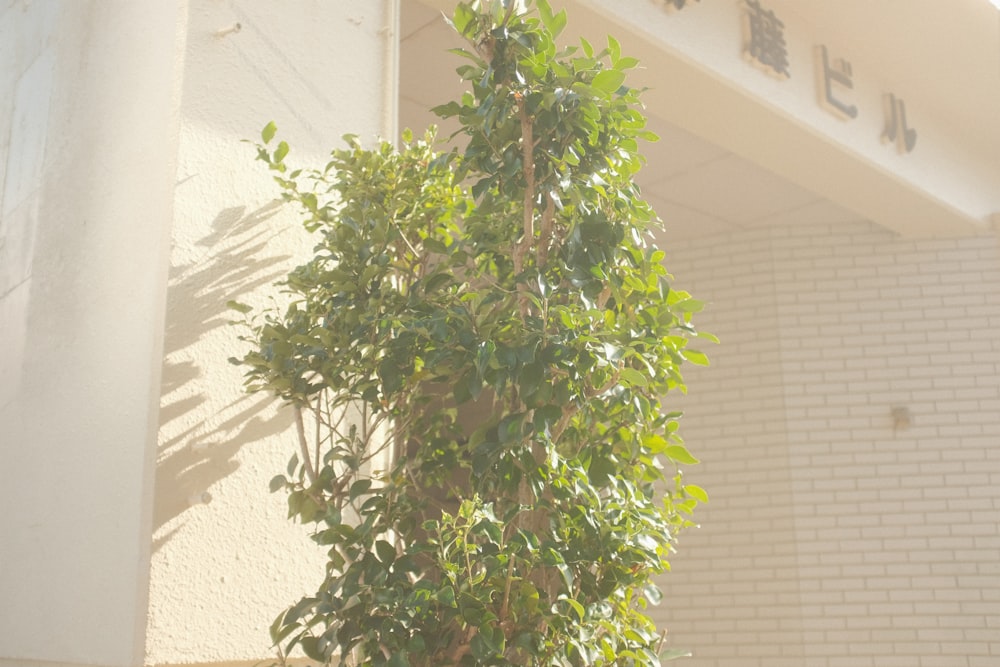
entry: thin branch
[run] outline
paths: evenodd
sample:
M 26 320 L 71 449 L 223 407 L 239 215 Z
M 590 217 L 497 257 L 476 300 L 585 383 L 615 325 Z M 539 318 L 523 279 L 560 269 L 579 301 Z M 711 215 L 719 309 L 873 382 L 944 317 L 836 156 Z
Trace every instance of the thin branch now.
M 314 469 L 317 473 L 321 468 L 321 437 L 322 419 L 321 412 L 323 391 L 317 392 L 315 412 L 315 419 L 316 423 L 314 449 L 315 454 L 314 465 Z
M 555 214 L 555 198 L 551 192 L 545 192 L 546 206 L 543 212 L 540 225 L 540 239 L 537 256 L 537 264 L 540 271 L 543 269 L 547 262 L 552 233 Z
M 403 242 L 413 255 L 418 259 L 421 255 L 409 240 L 397 219 L 393 218 L 389 221 L 396 229 Z
M 589 400 L 598 396 L 608 391 L 612 388 L 617 385 L 620 379 L 621 368 L 616 368 L 612 375 L 605 384 L 598 388 L 592 388 L 584 391 L 584 397 Z
M 665 629 L 661 632 L 660 637 L 655 651 L 658 656 L 660 654 L 667 635 L 667 629 Z
M 535 178 L 533 124 L 527 109 L 527 102 L 524 96 L 520 94 L 516 94 L 517 103 L 522 132 L 522 165 L 525 181 L 525 189 L 523 199 L 523 235 L 520 241 L 514 244 L 513 259 L 515 274 L 519 274 L 523 271 L 525 258 L 534 241 L 534 216 Z
M 509 603 L 513 577 L 515 558 L 511 556 L 508 563 L 504 594 L 499 616 L 499 620 L 502 626 L 508 619 Z
M 311 461 L 311 456 L 306 438 L 302 407 L 296 404 L 295 409 L 296 424 L 300 449 L 303 459 L 306 475 L 311 485 L 315 484 L 317 477 Z
M 506 0 L 507 4 L 507 11 L 501 24 L 501 26 L 507 26 L 509 23 L 516 9 L 518 4 L 518 0 Z
M 551 436 L 552 441 L 557 443 L 568 426 L 572 418 L 579 410 L 579 406 L 574 404 L 564 408 L 564 412 L 552 433 Z
M 453 665 L 458 665 L 463 657 L 471 651 L 471 641 L 478 631 L 478 627 L 470 625 L 465 634 L 464 641 L 456 646 L 450 657 Z
M 605 286 L 603 290 L 598 294 L 597 301 L 597 308 L 603 310 L 607 303 L 611 295 L 611 290 L 610 286 Z

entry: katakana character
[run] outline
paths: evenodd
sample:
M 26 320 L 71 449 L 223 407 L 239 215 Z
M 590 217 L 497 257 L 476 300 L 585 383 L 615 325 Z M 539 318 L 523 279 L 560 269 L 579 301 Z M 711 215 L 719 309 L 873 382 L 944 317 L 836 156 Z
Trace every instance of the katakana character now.
M 852 70 L 850 63 L 842 59 L 834 60 L 832 66 L 829 60 L 826 46 L 822 45 L 816 48 L 819 54 L 818 62 L 820 75 L 823 81 L 823 85 L 820 91 L 820 105 L 843 119 L 852 119 L 858 116 L 858 108 L 854 105 L 848 105 L 841 101 L 834 95 L 833 84 L 836 83 L 848 89 L 853 89 Z
M 900 153 L 909 153 L 914 149 L 917 138 L 917 130 L 907 127 L 905 103 L 901 98 L 897 98 L 894 94 L 890 93 L 884 96 L 884 106 L 886 118 L 886 126 L 882 136 L 883 143 L 896 142 Z

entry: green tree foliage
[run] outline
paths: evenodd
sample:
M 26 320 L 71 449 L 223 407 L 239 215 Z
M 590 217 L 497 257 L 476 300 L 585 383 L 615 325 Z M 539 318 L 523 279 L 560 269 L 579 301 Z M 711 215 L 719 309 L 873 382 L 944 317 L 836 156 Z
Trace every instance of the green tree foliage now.
M 289 172 L 273 124 L 265 128 L 258 155 L 275 173 L 285 198 L 302 206 L 305 228 L 319 236 L 313 259 L 290 273 L 283 285 L 293 298 L 287 310 L 249 319 L 251 351 L 235 362 L 246 366 L 249 390 L 271 392 L 295 407 L 301 449 L 271 488 L 288 492 L 289 515 L 315 527 L 313 539 L 329 550 L 329 566 L 319 589 L 284 612 L 272 625 L 273 638 L 284 653 L 296 646 L 321 663 L 373 666 L 524 665 L 659 665 L 662 638 L 643 610 L 661 599 L 651 577 L 667 570 L 672 545 L 705 491 L 683 483 L 679 465 L 697 463 L 677 435 L 679 413 L 665 411 L 660 397 L 683 388 L 681 362 L 708 363 L 688 342 L 698 336 L 690 321 L 702 303 L 673 288 L 649 233 L 657 218 L 632 181 L 642 162 L 636 142 L 652 138 L 625 73 L 638 62 L 621 54 L 613 38 L 599 53 L 588 42 L 561 51 L 554 43 L 567 18 L 539 0 L 532 14 L 502 2 L 460 4 L 452 25 L 468 42 L 459 71 L 471 91 L 435 112 L 458 121 L 465 149 L 441 154 L 433 148 L 434 136 L 366 149 L 352 136 L 322 170 Z M 462 413 L 477 411 L 477 423 L 463 427 Z

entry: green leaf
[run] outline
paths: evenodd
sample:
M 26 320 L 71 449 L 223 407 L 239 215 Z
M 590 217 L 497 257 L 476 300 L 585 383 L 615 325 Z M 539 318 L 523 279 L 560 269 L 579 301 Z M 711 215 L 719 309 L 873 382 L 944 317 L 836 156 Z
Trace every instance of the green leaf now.
M 251 312 L 253 309 L 253 307 L 243 303 L 234 300 L 230 300 L 226 302 L 226 308 L 245 314 Z
M 620 378 L 623 383 L 633 386 L 647 387 L 649 383 L 647 376 L 639 371 L 629 367 L 625 367 L 620 370 Z
M 620 71 L 633 68 L 639 64 L 639 59 L 632 57 L 621 57 L 614 63 L 613 67 Z
M 666 649 L 660 653 L 659 658 L 662 661 L 670 661 L 682 658 L 692 657 L 692 652 L 687 650 L 679 649 Z
M 485 605 L 476 597 L 466 592 L 462 592 L 459 597 L 459 606 L 463 620 L 467 623 L 474 626 L 478 626 L 483 624 L 487 617 L 487 611 Z
M 301 639 L 300 644 L 304 653 L 310 658 L 321 662 L 325 662 L 326 656 L 319 650 L 317 637 L 308 636 Z
M 457 606 L 455 591 L 451 586 L 445 586 L 437 592 L 435 599 L 447 607 L 453 608 Z
M 407 651 L 403 650 L 403 651 L 394 652 L 386 664 L 386 667 L 408 667 L 410 664 Z
M 691 298 L 687 298 L 674 304 L 673 308 L 678 311 L 687 313 L 692 312 L 698 312 L 702 310 L 704 306 L 704 302 Z
M 286 623 L 286 619 L 289 609 L 277 616 L 271 624 L 269 630 L 271 639 L 273 644 L 277 645 L 286 638 L 293 632 L 300 627 L 297 623 L 291 622 Z
M 508 443 L 514 441 L 519 440 L 522 434 L 522 424 L 526 413 L 516 413 L 502 418 L 497 428 L 498 437 L 501 443 Z
M 275 162 L 278 163 L 282 162 L 287 155 L 289 151 L 289 145 L 285 141 L 279 142 L 279 144 L 274 153 L 273 157 Z
M 457 6 L 453 16 L 452 23 L 458 33 L 464 36 L 468 33 L 469 28 L 474 22 L 476 18 L 475 12 L 466 3 L 461 3 Z
M 553 38 L 557 37 L 561 34 L 568 22 L 567 14 L 565 9 L 558 12 L 553 18 L 552 24 L 550 28 Z
M 681 445 L 672 445 L 665 448 L 664 453 L 665 456 L 674 461 L 681 464 L 691 465 L 698 464 L 699 460 L 694 457 L 686 448 Z
M 575 599 L 566 597 L 564 601 L 568 603 L 571 608 L 575 611 L 580 621 L 583 621 L 585 616 L 585 609 L 583 605 Z
M 264 127 L 261 133 L 261 137 L 265 145 L 272 140 L 276 133 L 277 129 L 275 122 L 271 121 Z
M 551 8 L 547 0 L 538 0 L 537 5 L 540 17 L 544 26 L 551 34 L 553 38 L 558 37 L 567 24 L 567 17 L 565 9 L 561 10 L 558 14 L 554 15 Z
M 380 562 L 387 567 L 393 563 L 397 554 L 395 547 L 385 540 L 377 540 L 375 543 L 376 554 Z
M 649 449 L 651 453 L 655 454 L 663 452 L 669 444 L 666 439 L 660 435 L 656 434 L 647 434 L 642 437 L 642 443 L 645 448 Z
M 469 647 L 472 655 L 476 660 L 478 664 L 482 664 L 494 654 L 493 648 L 481 634 L 476 634 L 470 642 Z
M 609 479 L 613 477 L 618 471 L 618 467 L 615 462 L 606 457 L 595 455 L 588 468 L 588 475 L 592 483 L 601 486 L 605 485 Z
M 610 58 L 612 63 L 616 63 L 621 57 L 621 50 L 620 43 L 615 38 L 610 35 L 607 36 L 608 43 L 608 47 Z
M 479 347 L 477 352 L 476 367 L 480 376 L 484 375 L 494 352 L 495 352 L 495 344 L 491 341 L 484 341 Z
M 286 486 L 288 482 L 285 476 L 280 474 L 273 477 L 270 482 L 269 485 L 270 492 L 274 493 Z
M 685 349 L 681 351 L 682 356 L 688 361 L 696 365 L 703 366 L 709 366 L 710 364 L 708 357 L 703 353 L 695 350 Z
M 423 653 L 426 649 L 426 643 L 423 637 L 419 635 L 412 636 L 408 644 L 408 649 L 410 652 Z M 410 663 L 405 663 L 404 667 L 409 664 Z
M 351 503 L 360 496 L 368 492 L 372 485 L 372 480 L 368 479 L 361 479 L 352 484 L 349 491 L 349 496 Z
M 626 77 L 625 73 L 620 70 L 602 70 L 596 75 L 591 83 L 592 87 L 600 91 L 609 95 L 617 91 L 623 83 Z
M 709 498 L 707 492 L 702 487 L 691 484 L 683 487 L 685 493 L 698 500 L 703 503 L 709 502 Z
M 462 109 L 462 108 L 458 103 L 453 101 L 446 104 L 436 106 L 431 108 L 430 111 L 441 118 L 448 118 L 459 115 Z

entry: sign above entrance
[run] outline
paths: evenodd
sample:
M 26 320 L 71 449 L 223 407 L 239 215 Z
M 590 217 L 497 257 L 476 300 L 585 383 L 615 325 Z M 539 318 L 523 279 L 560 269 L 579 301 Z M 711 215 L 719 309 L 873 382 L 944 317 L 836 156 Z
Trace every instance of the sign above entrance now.
M 640 62 L 632 78 L 652 114 L 873 222 L 906 235 L 981 233 L 989 216 L 1000 209 L 1000 164 L 991 148 L 1000 138 L 994 124 L 983 123 L 974 95 L 942 77 L 952 73 L 941 67 L 941 45 L 901 35 L 895 14 L 881 3 L 838 2 L 829 0 L 557 0 L 579 7 L 575 19 L 590 42 L 599 44 L 609 33 L 629 40 L 629 50 Z M 970 31 L 970 50 L 999 45 L 974 30 L 980 18 L 974 9 L 963 5 L 928 17 L 914 12 L 907 18 L 931 30 L 936 20 Z M 956 51 L 953 59 L 976 85 L 993 85 L 994 70 Z M 942 89 L 969 103 L 960 107 L 940 94 Z M 990 91 L 983 91 L 983 108 L 994 107 Z
M 766 74 L 783 80 L 791 78 L 789 55 L 784 33 L 785 25 L 775 12 L 762 4 L 761 0 L 738 0 L 742 10 L 743 40 L 743 55 L 745 60 Z M 846 100 L 854 88 L 852 65 L 842 58 L 831 59 L 826 45 L 818 45 L 816 49 L 816 74 L 819 103 L 822 108 L 842 120 L 851 121 L 859 116 L 860 111 L 857 105 Z M 901 155 L 914 151 L 917 139 L 917 131 L 907 126 L 905 102 L 893 93 L 883 93 L 884 129 L 881 136 L 882 143 L 895 144 Z M 666 0 L 665 5 L 670 12 L 683 10 L 689 0 Z

